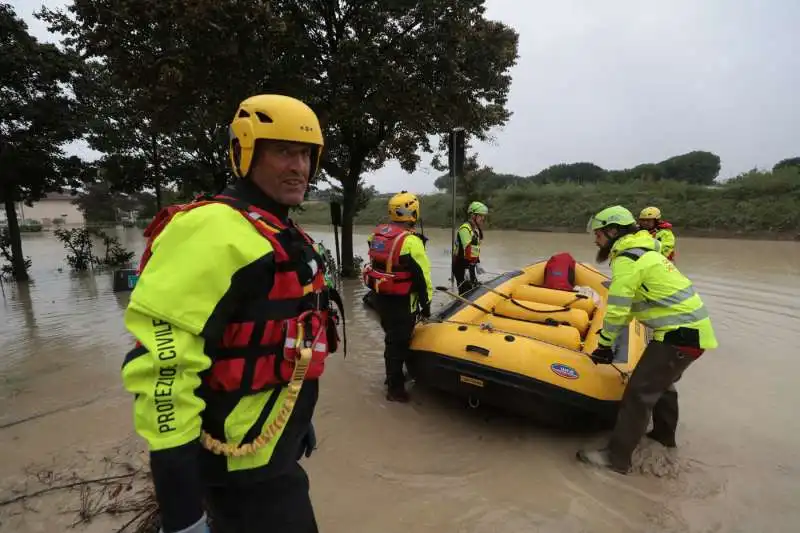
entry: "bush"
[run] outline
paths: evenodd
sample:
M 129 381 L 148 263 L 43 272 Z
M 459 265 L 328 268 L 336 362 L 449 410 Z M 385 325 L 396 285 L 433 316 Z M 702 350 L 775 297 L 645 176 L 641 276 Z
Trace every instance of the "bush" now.
M 68 230 L 59 227 L 54 233 L 70 253 L 67 254 L 66 261 L 74 271 L 84 271 L 96 267 L 121 267 L 129 265 L 135 254 L 122 247 L 117 237 L 113 237 L 96 228 L 75 228 Z M 99 237 L 105 246 L 105 253 L 103 258 L 97 257 L 93 251 L 94 246 L 93 237 Z
M 40 232 L 44 229 L 40 221 L 31 219 L 25 219 L 19 226 L 21 232 Z
M 786 167 L 773 172 L 751 171 L 716 186 L 684 183 L 670 180 L 654 181 L 641 180 L 624 183 L 607 182 L 587 184 L 565 183 L 540 185 L 529 181 L 497 191 L 484 200 L 491 207 L 487 227 L 501 229 L 583 231 L 590 216 L 609 205 L 622 204 L 635 214 L 648 205 L 658 205 L 666 219 L 675 224 L 677 234 L 682 230 L 721 230 L 737 232 L 767 232 L 800 233 L 800 168 Z M 426 227 L 449 227 L 452 222 L 452 198 L 445 194 L 421 195 L 422 222 Z M 371 200 L 354 222 L 360 225 L 374 225 L 386 220 L 386 198 Z M 295 215 L 300 222 L 306 224 L 330 224 L 328 203 L 308 203 L 304 211 Z M 465 218 L 465 213 L 459 213 L 458 220 Z

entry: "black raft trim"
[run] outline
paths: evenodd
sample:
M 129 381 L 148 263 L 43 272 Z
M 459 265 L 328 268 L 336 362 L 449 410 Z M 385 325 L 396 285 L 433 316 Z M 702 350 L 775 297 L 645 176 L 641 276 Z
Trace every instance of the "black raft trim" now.
M 544 401 L 585 412 L 594 413 L 601 416 L 614 416 L 619 405 L 620 401 L 602 400 L 540 380 L 519 374 L 482 365 L 438 353 L 426 351 L 411 351 L 411 358 L 414 369 L 413 374 L 418 381 L 431 387 L 467 396 L 471 389 L 476 395 L 501 396 L 506 399 L 512 396 L 516 399 L 500 402 L 512 410 L 526 410 L 522 403 Z M 483 388 L 468 388 L 459 380 L 461 375 L 481 380 L 485 383 Z

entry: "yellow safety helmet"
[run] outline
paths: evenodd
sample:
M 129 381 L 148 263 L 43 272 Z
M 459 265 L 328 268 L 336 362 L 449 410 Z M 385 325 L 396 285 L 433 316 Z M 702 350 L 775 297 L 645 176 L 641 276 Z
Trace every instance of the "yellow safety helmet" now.
M 420 213 L 420 203 L 417 196 L 406 191 L 402 191 L 393 196 L 388 203 L 388 209 L 390 220 L 394 222 L 415 222 L 419 219 Z
M 661 218 L 661 213 L 659 208 L 650 206 L 652 207 L 647 207 L 643 209 L 640 213 L 638 218 L 641 220 L 648 220 L 653 219 L 657 220 Z
M 240 178 L 247 175 L 251 167 L 256 141 L 260 139 L 303 143 L 312 145 L 311 164 L 309 182 L 314 178 L 318 170 L 324 143 L 320 125 L 317 116 L 309 106 L 297 99 L 287 96 L 275 94 L 260 94 L 248 98 L 241 102 L 229 127 L 229 156 L 234 174 Z

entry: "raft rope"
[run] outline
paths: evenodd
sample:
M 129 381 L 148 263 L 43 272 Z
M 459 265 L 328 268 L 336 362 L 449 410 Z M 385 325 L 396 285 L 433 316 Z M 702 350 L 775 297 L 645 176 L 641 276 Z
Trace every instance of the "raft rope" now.
M 544 310 L 539 310 L 526 306 L 511 296 L 500 292 L 484 284 L 480 283 L 478 285 L 510 301 L 514 304 L 528 311 L 539 313 L 557 313 L 571 310 L 570 306 L 575 303 L 583 299 L 587 299 L 588 296 L 581 294 L 577 295 L 576 298 L 560 306 L 562 309 Z
M 495 331 L 499 333 L 526 338 L 554 346 L 557 346 L 566 349 L 570 349 L 557 344 L 552 343 L 545 340 L 522 334 L 514 333 L 494 328 L 490 322 L 485 322 L 478 325 L 480 330 L 489 331 Z M 437 286 L 436 289 L 447 294 L 452 297 L 476 308 L 489 315 L 495 314 L 479 305 L 451 292 L 444 287 Z M 622 370 L 612 362 L 608 364 L 619 373 L 623 383 L 627 381 L 629 373 Z M 447 322 L 461 325 L 472 326 L 476 326 L 476 324 L 462 322 L 450 320 L 438 320 L 438 322 Z M 581 351 L 578 352 L 589 358 L 593 364 L 598 364 L 591 358 L 591 354 Z
M 241 446 L 229 443 L 225 443 L 213 437 L 201 429 L 200 443 L 208 450 L 218 455 L 224 455 L 230 457 L 241 457 L 253 454 L 271 442 L 283 429 L 291 415 L 312 359 L 312 348 L 302 346 L 305 329 L 301 321 L 299 322 L 297 336 L 294 347 L 299 350 L 299 358 L 295 360 L 295 364 L 292 375 L 287 387 L 288 391 L 286 396 L 277 415 L 253 441 Z M 321 328 L 311 343 L 311 347 L 316 343 L 323 329 Z

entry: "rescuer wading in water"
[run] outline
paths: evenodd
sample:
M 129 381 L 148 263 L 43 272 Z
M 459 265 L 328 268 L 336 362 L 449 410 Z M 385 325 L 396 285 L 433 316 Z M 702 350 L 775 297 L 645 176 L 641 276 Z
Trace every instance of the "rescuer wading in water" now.
M 679 272 L 673 263 L 660 253 L 660 244 L 645 230 L 639 229 L 631 212 L 621 206 L 612 206 L 601 211 L 589 221 L 598 249 L 597 262 L 610 261 L 612 273 L 604 322 L 598 338 L 598 346 L 590 356 L 596 364 L 611 364 L 614 358 L 613 345 L 633 317 L 652 330 L 653 336 L 632 373 L 624 391 L 614 431 L 606 448 L 591 451 L 581 450 L 576 456 L 584 462 L 609 468 L 620 473 L 628 473 L 631 468 L 631 457 L 646 430 L 652 414 L 653 430 L 646 435 L 667 447 L 675 447 L 678 418 L 678 395 L 674 385 L 681 377 L 684 371 L 706 351 L 718 346 L 707 309 L 691 281 Z
M 375 293 L 375 304 L 385 336 L 385 364 L 387 391 L 386 397 L 388 401 L 408 402 L 410 398 L 405 386 L 403 367 L 407 362 L 410 341 L 418 316 L 429 317 L 433 288 L 430 275 L 431 267 L 425 249 L 426 237 L 414 230 L 420 215 L 420 202 L 416 195 L 404 191 L 393 196 L 388 203 L 389 223 L 379 224 L 368 238 L 369 248 L 369 264 L 364 268 L 363 277 L 364 284 Z
M 479 201 L 471 202 L 467 210 L 468 220 L 459 227 L 453 247 L 452 264 L 452 272 L 456 282 L 459 294 L 463 296 L 479 284 L 477 275 L 484 273 L 480 263 L 480 247 L 483 240 L 483 226 L 489 211 L 487 206 Z

